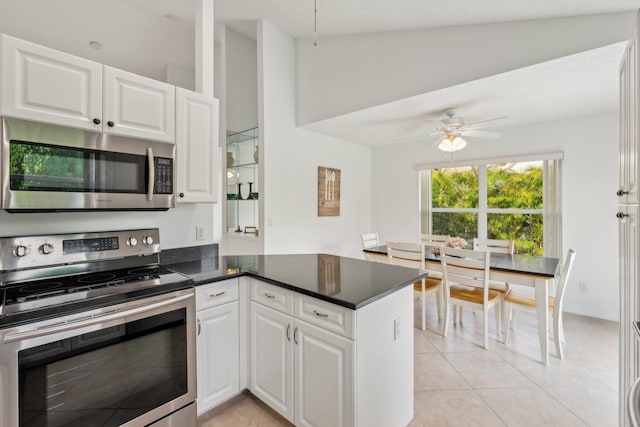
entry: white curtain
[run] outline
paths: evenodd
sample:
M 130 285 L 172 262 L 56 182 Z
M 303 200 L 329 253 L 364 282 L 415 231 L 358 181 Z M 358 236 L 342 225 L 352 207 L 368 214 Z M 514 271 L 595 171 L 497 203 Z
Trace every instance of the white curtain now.
M 544 203 L 543 224 L 544 234 L 543 239 L 544 257 L 554 257 L 562 259 L 563 255 L 562 234 L 562 205 L 561 188 L 562 178 L 561 167 L 562 159 L 552 159 L 544 162 L 543 175 Z

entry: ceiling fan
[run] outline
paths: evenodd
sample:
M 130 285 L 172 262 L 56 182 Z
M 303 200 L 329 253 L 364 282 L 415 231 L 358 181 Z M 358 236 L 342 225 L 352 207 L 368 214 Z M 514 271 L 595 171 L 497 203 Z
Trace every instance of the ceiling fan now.
M 484 127 L 487 123 L 507 118 L 508 116 L 499 117 L 466 124 L 464 118 L 457 116 L 455 108 L 449 108 L 442 111 L 447 117 L 439 121 L 431 121 L 426 123 L 437 129 L 428 135 L 438 137 L 432 146 L 437 145 L 440 150 L 447 152 L 452 152 L 460 150 L 466 147 L 467 143 L 462 137 L 469 137 L 489 140 L 498 138 L 502 135 L 499 133 L 475 130 L 479 127 Z

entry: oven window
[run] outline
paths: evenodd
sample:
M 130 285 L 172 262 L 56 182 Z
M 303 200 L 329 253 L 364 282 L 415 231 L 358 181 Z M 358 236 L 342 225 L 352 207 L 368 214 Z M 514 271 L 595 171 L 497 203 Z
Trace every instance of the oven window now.
M 44 191 L 145 194 L 147 190 L 146 178 L 147 170 L 147 156 L 66 147 L 12 140 L 10 144 L 10 189 L 24 191 Z
M 19 427 L 106 426 L 118 426 L 178 397 L 185 395 L 188 390 L 186 308 L 174 311 L 25 350 L 19 352 Z

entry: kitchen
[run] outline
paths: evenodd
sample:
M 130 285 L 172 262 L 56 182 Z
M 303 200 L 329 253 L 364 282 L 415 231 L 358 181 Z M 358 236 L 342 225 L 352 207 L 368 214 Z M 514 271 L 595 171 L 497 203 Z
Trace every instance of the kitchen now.
M 408 156 L 387 147 L 374 152 L 364 146 L 295 127 L 293 117 L 295 92 L 294 55 L 296 41 L 275 25 L 265 22 L 263 26 L 263 42 L 269 52 L 264 58 L 264 94 L 261 110 L 265 121 L 264 138 L 267 151 L 263 157 L 266 161 L 264 196 L 265 210 L 259 227 L 264 240 L 264 249 L 270 253 L 323 252 L 359 257 L 359 235 L 370 230 L 372 224 L 379 224 L 383 237 L 413 239 L 414 234 L 411 217 L 401 223 L 391 219 L 391 213 L 386 209 L 387 197 L 392 197 L 393 204 L 412 199 L 415 172 L 405 166 Z M 151 223 L 160 228 L 163 249 L 220 242 L 223 238 L 221 204 L 178 204 L 176 208 L 165 212 L 129 213 L 125 212 L 84 214 L 79 213 L 15 215 L 3 211 L 0 215 L 3 235 L 43 234 L 84 230 L 99 230 L 145 228 Z M 578 120 L 527 128 L 526 139 L 531 142 L 543 139 L 553 146 L 547 134 L 559 134 L 566 137 L 566 149 L 574 154 L 583 150 L 580 141 L 589 141 L 589 149 L 579 161 L 567 162 L 565 186 L 586 185 L 578 169 L 591 166 L 610 170 L 615 168 L 616 156 L 616 114 L 593 116 L 591 120 Z M 607 318 L 616 318 L 617 295 L 597 286 L 603 271 L 615 271 L 616 261 L 612 255 L 600 260 L 602 253 L 615 253 L 615 244 L 605 240 L 601 246 L 605 249 L 595 254 L 603 266 L 597 271 L 586 270 L 582 275 L 594 285 L 589 294 L 582 295 L 575 289 L 574 301 L 581 301 L 572 309 L 578 313 L 581 306 L 584 313 Z M 331 165 L 349 172 L 350 179 L 343 182 L 343 198 L 349 201 L 338 218 L 317 218 L 315 207 L 315 173 L 318 165 Z M 61 28 L 73 28 L 77 34 L 94 34 L 86 28 L 93 26 L 65 18 L 69 11 L 31 2 L 41 13 L 4 23 L 1 31 L 21 36 L 20 26 L 29 20 L 33 28 L 50 28 L 47 17 L 55 17 Z M 571 192 L 565 199 L 567 217 L 582 212 L 590 212 L 584 222 L 591 224 L 595 222 L 607 228 L 605 235 L 615 234 L 615 225 L 604 203 L 594 210 L 591 201 Z M 590 176 L 586 183 L 594 188 L 594 197 L 603 200 L 611 199 L 611 206 L 615 205 L 615 196 L 608 189 L 617 187 L 614 177 L 607 177 L 611 183 Z M 177 24 L 169 22 L 163 25 L 172 29 L 174 40 L 163 44 L 190 44 L 192 35 Z M 105 16 L 112 11 L 124 15 L 137 16 L 137 12 L 119 8 L 117 4 L 107 6 L 95 4 L 92 16 Z M 372 172 L 385 169 L 384 163 L 391 158 L 403 172 L 397 176 L 390 174 L 379 175 Z M 583 240 L 580 232 L 584 224 L 566 228 L 567 240 Z M 45 45 L 54 34 L 38 34 L 36 41 Z M 611 140 L 611 150 L 598 149 L 597 141 Z M 204 240 L 197 240 L 196 227 L 204 227 Z M 79 56 L 95 59 L 88 47 Z M 112 63 L 115 68 L 129 69 L 121 63 Z M 289 209 L 293 200 L 299 205 L 300 209 Z M 349 236 L 353 239 L 337 239 L 333 236 Z M 74 10 L 80 10 L 81 4 L 73 4 Z M 320 39 L 320 47 L 330 39 Z M 372 206 L 376 207 L 371 214 L 366 214 Z M 38 24 L 35 17 L 45 21 Z M 584 261 L 589 266 L 598 264 Z M 131 37 L 136 38 L 136 28 Z

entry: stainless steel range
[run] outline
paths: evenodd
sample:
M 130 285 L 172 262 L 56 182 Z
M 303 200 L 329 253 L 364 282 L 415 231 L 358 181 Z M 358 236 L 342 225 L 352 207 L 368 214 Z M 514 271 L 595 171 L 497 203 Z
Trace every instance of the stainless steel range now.
M 166 271 L 159 266 L 159 233 L 157 229 L 109 232 L 0 238 L 0 427 L 116 426 L 148 426 L 195 425 L 195 319 L 194 296 L 190 278 Z

